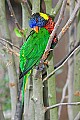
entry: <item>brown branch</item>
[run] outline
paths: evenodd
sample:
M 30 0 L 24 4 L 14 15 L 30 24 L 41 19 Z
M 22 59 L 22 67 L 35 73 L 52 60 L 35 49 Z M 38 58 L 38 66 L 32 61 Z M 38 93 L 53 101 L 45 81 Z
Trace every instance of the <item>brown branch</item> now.
M 0 42 L 4 47 L 6 49 L 7 49 L 10 54 L 14 53 L 15 55 L 19 57 L 19 53 L 18 53 L 10 47 L 9 46 L 8 44 L 4 44 L 3 42 Z
M 59 61 L 61 62 L 57 64 L 54 68 L 55 68 L 54 71 L 53 71 L 45 78 L 44 78 L 43 82 L 47 80 L 58 70 L 63 66 L 64 66 L 64 65 L 73 54 L 79 49 L 80 49 L 80 42 L 78 42 L 78 43 L 68 55 L 61 61 Z
M 12 49 L 8 46 L 4 47 L 8 50 L 9 50 L 10 53 L 14 53 L 17 57 L 19 57 L 19 53 L 18 53 L 14 50 Z
M 75 18 L 77 13 L 80 8 L 80 2 L 78 2 L 75 7 L 72 14 L 66 24 L 62 29 L 58 36 L 58 40 L 62 39 L 61 38 L 69 28 Z
M 15 21 L 15 23 L 19 30 L 22 30 L 21 27 L 18 22 L 15 15 L 14 11 L 10 2 L 10 0 L 7 0 L 7 4 L 8 4 L 11 15 L 14 19 Z
M 70 103 L 59 103 L 45 108 L 46 111 L 60 106 L 73 105 L 80 105 L 80 102 L 74 102 Z
M 8 41 L 9 39 L 0 38 L 0 40 L 5 42 L 14 47 L 20 50 L 20 48 L 12 43 L 13 42 Z

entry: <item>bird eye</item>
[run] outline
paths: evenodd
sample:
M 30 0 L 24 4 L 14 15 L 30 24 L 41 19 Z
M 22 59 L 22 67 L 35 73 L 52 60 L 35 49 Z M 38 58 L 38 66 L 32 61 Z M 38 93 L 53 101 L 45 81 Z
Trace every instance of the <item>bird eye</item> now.
M 38 22 L 38 18 L 36 18 L 36 22 Z

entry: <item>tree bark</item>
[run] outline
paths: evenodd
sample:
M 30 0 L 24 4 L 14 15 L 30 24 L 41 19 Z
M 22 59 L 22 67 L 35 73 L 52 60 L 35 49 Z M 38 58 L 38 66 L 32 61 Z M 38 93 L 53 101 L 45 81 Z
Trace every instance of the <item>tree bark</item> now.
M 10 54 L 7 50 L 5 54 L 6 54 L 6 62 L 8 71 L 9 79 L 9 85 L 10 89 L 11 101 L 12 115 L 11 119 L 13 120 L 14 118 L 15 111 L 16 109 L 17 95 L 17 90 L 16 81 L 17 81 L 15 68 L 14 67 L 13 54 L 12 53 Z M 0 12 L 1 10 L 0 15 L 0 32 L 2 37 L 4 38 L 11 39 L 8 26 L 6 18 L 5 4 L 5 0 L 0 0 Z M 11 47 L 10 45 L 9 47 Z
M 55 83 L 55 76 L 54 75 L 52 77 L 49 78 L 49 80 L 48 80 L 48 98 L 49 98 L 49 106 L 56 104 L 56 83 Z M 50 110 L 50 120 L 58 120 L 58 109 L 57 108 L 54 108 L 54 109 Z M 47 72 L 49 74 L 51 73 L 51 71 L 53 71 L 54 70 L 54 67 L 53 67 L 53 54 L 50 55 L 48 59 L 49 60 L 49 68 L 48 68 Z M 52 57 L 51 59 L 50 56 Z M 50 59 L 49 59 L 50 58 Z
M 28 30 L 26 37 L 28 36 L 30 31 L 28 22 L 29 18 L 30 17 L 29 12 L 26 6 L 25 2 L 23 2 L 21 3 L 22 7 L 22 28 L 25 29 L 27 28 Z M 26 91 L 24 93 L 24 115 L 23 113 L 24 117 L 24 120 L 28 119 L 29 107 L 29 93 L 30 95 L 29 90 L 29 86 L 28 88 L 29 84 L 29 80 L 28 83 Z M 26 38 L 25 37 L 23 41 L 25 41 Z
M 73 98 L 73 90 L 74 76 L 74 54 L 68 61 L 68 79 L 67 77 L 68 81 L 68 102 L 71 103 Z M 74 22 L 73 22 L 69 29 L 69 51 L 71 51 L 74 46 L 74 40 L 75 36 L 74 38 L 75 34 L 75 31 Z M 69 120 L 73 120 L 73 111 L 72 106 L 68 106 L 68 114 Z M 70 15 L 71 15 L 74 9 L 75 4 L 75 0 L 70 0 Z
M 75 94 L 73 98 L 73 101 L 80 101 L 80 96 L 75 95 L 79 92 L 80 92 L 80 53 L 78 50 L 75 55 L 75 58 L 74 69 L 75 67 L 74 72 L 74 94 Z M 76 42 L 80 41 L 80 11 L 79 10 L 78 15 L 77 19 L 78 17 L 77 31 L 77 37 Z M 76 106 L 72 108 L 76 110 L 74 112 L 73 110 L 74 116 L 75 117 L 77 115 L 80 110 L 80 105 L 78 106 Z
M 30 89 L 29 93 L 30 92 L 29 107 L 29 109 L 28 112 L 29 110 L 28 115 L 28 120 L 35 120 L 35 115 L 34 106 L 34 102 L 32 101 L 33 91 L 33 87 L 30 87 L 29 91 Z M 31 83 L 30 84 L 31 86 Z
M 42 73 L 40 71 L 37 71 L 37 76 L 36 76 L 36 70 L 34 70 L 35 71 L 35 73 L 34 73 L 35 75 L 33 79 L 33 102 L 34 102 L 34 109 L 35 109 L 35 120 L 44 120 L 44 106 L 43 106 L 43 84 L 42 84 L 42 77 L 41 76 L 42 76 Z M 38 76 L 38 77 L 37 77 Z

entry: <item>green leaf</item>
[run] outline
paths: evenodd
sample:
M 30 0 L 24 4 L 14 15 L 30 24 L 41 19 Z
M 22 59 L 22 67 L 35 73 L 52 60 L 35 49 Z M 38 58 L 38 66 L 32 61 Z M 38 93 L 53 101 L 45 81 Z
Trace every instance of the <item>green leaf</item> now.
M 15 28 L 14 31 L 17 37 L 23 37 L 23 36 L 19 29 L 17 28 Z
M 25 37 L 26 39 L 26 34 L 28 30 L 26 27 L 23 31 L 23 28 L 21 31 L 17 28 L 15 28 L 14 31 L 17 37 Z

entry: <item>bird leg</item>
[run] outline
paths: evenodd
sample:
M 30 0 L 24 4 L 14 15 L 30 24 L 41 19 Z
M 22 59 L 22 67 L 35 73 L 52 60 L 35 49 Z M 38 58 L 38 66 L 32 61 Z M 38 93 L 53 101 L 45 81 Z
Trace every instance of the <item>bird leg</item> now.
M 44 67 L 44 64 L 38 64 L 40 65 L 36 66 L 36 69 L 40 71 L 43 71 Z

